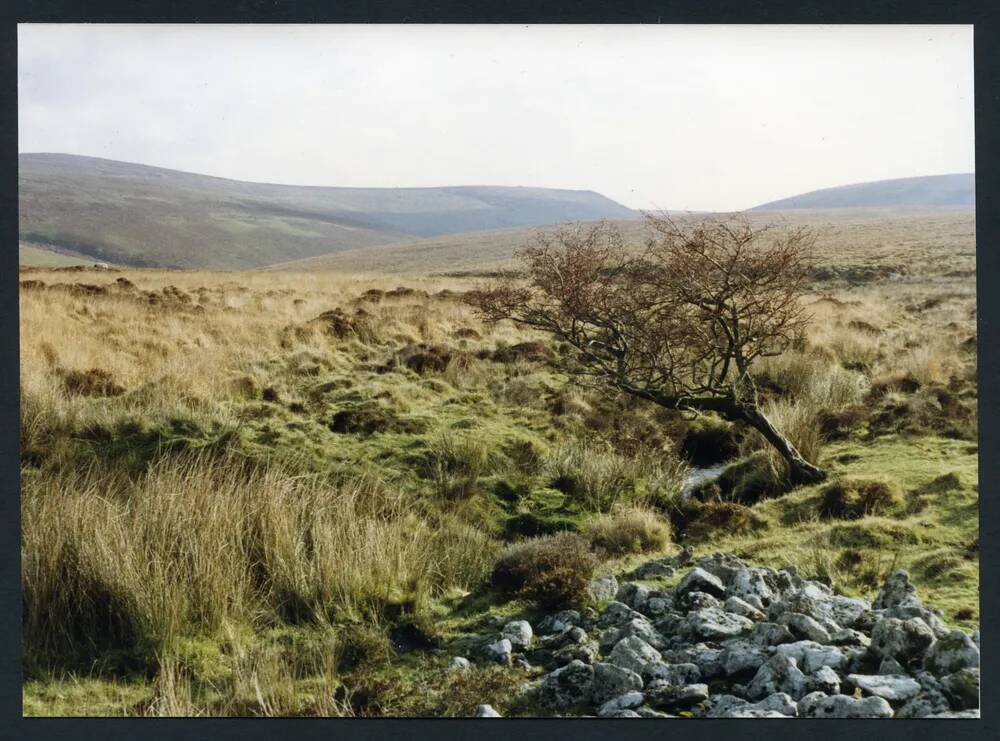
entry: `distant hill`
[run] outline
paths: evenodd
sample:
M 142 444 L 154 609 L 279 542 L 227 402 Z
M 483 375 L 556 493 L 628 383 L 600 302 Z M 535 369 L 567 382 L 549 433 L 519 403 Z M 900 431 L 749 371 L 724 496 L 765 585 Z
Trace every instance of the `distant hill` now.
M 835 208 L 904 208 L 975 207 L 975 174 L 953 174 L 884 180 L 822 189 L 759 205 L 752 210 L 820 209 Z
M 893 259 L 912 270 L 923 270 L 928 245 L 954 245 L 954 251 L 949 260 L 956 264 L 975 259 L 975 215 L 973 209 L 948 209 L 832 208 L 828 209 L 792 209 L 785 211 L 752 211 L 747 213 L 754 224 L 782 223 L 792 226 L 808 226 L 817 236 L 817 255 L 820 265 L 847 265 L 868 264 L 872 255 L 891 248 Z M 390 274 L 483 273 L 510 266 L 512 254 L 540 231 L 547 232 L 556 228 L 549 226 L 475 232 L 372 246 L 268 266 L 264 270 Z M 641 244 L 651 232 L 642 219 L 612 220 L 630 244 Z M 934 266 L 939 273 L 954 269 L 955 265 Z M 673 214 L 677 218 L 688 218 L 682 214 Z
M 522 187 L 468 186 L 429 188 L 354 188 L 297 186 L 251 183 L 111 160 L 62 154 L 23 154 L 19 156 L 20 242 L 37 250 L 51 250 L 122 265 L 179 268 L 244 269 L 367 246 L 481 230 L 633 216 L 633 211 L 593 191 L 583 191 Z

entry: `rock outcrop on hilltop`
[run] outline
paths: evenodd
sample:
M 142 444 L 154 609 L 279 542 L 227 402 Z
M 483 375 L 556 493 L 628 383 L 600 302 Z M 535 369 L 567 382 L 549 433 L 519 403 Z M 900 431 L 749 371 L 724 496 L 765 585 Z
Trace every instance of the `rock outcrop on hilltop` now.
M 800 578 L 793 568 L 776 569 L 751 566 L 730 553 L 702 557 L 672 589 L 659 588 L 654 581 L 616 583 L 612 576 L 595 581 L 594 591 L 606 600 L 615 595 L 600 611 L 565 610 L 547 615 L 533 626 L 522 620 L 505 624 L 497 635 L 479 636 L 470 652 L 472 660 L 542 668 L 546 672 L 524 686 L 525 699 L 548 712 L 562 716 L 741 718 L 870 718 L 977 717 L 979 713 L 979 634 L 948 629 L 937 612 L 922 604 L 905 570 L 890 576 L 874 601 L 837 594 L 822 582 Z M 661 558 L 656 568 L 638 568 L 634 573 L 670 574 Z

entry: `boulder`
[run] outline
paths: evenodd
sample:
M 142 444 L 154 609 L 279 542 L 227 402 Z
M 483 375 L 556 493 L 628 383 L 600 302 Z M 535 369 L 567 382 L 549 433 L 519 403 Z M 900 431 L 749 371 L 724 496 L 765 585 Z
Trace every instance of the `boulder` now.
M 975 668 L 980 666 L 980 650 L 968 635 L 959 630 L 953 630 L 932 645 L 927 652 L 924 661 L 924 668 L 938 676 L 950 674 L 964 668 Z
M 892 608 L 907 602 L 911 602 L 917 599 L 916 588 L 912 583 L 906 570 L 898 570 L 887 578 L 873 605 L 876 610 L 883 610 Z
M 754 621 L 761 621 L 765 619 L 764 613 L 760 610 L 739 597 L 731 596 L 726 599 L 724 605 L 724 609 L 728 612 L 742 616 Z
M 812 673 L 825 666 L 835 669 L 840 669 L 846 665 L 848 659 L 840 648 L 832 646 L 825 646 L 812 641 L 800 641 L 793 643 L 785 644 L 775 647 L 776 655 L 783 655 L 793 658 L 805 673 Z
M 482 704 L 476 707 L 475 717 L 480 718 L 498 718 L 502 717 L 490 704 Z
M 741 568 L 733 574 L 726 590 L 726 596 L 740 599 L 760 610 L 767 606 L 779 596 L 776 577 L 773 572 L 764 569 L 754 568 Z
M 747 695 L 752 700 L 759 700 L 776 693 L 786 693 L 794 699 L 802 697 L 808 690 L 808 678 L 799 668 L 795 659 L 790 656 L 782 654 L 776 654 L 760 667 L 747 687 Z
M 935 641 L 934 633 L 920 618 L 913 618 L 906 620 L 890 617 L 882 617 L 876 623 L 872 632 L 870 649 L 875 656 L 881 658 L 891 657 L 905 665 L 912 661 L 920 660 Z
M 828 696 L 820 692 L 813 692 L 803 697 L 798 703 L 799 717 L 810 718 L 893 718 L 893 710 L 885 699 L 873 696 L 861 699 L 845 695 Z
M 643 615 L 623 603 L 616 601 L 611 601 L 597 619 L 597 627 L 601 628 L 621 626 L 634 619 L 646 619 Z
M 591 690 L 592 702 L 600 704 L 633 690 L 642 690 L 643 682 L 639 674 L 629 669 L 608 663 L 599 662 L 593 664 L 594 673 Z
M 769 659 L 771 653 L 768 649 L 753 644 L 747 641 L 732 641 L 725 646 L 720 657 L 721 664 L 727 677 L 750 671 L 755 672 Z
M 774 646 L 787 643 L 792 643 L 795 639 L 788 627 L 777 623 L 769 622 L 760 622 L 755 625 L 749 639 L 753 644 L 761 646 Z
M 644 563 L 638 567 L 629 574 L 629 578 L 640 579 L 651 579 L 672 577 L 675 573 L 675 566 L 672 558 L 663 558 L 654 560 Z
M 903 702 L 916 696 L 921 690 L 920 684 L 910 676 L 888 674 L 870 675 L 848 674 L 847 679 L 852 685 L 873 696 L 881 697 L 890 702 Z
M 650 589 L 644 585 L 630 582 L 622 583 L 614 597 L 615 601 L 622 603 L 637 611 L 641 611 L 648 599 L 650 594 Z
M 658 680 L 649 684 L 644 693 L 647 701 L 653 708 L 660 708 L 682 710 L 687 709 L 706 701 L 709 697 L 708 687 L 704 684 L 674 685 Z
M 832 695 L 840 694 L 840 679 L 836 672 L 827 666 L 823 666 L 808 676 L 808 689 L 811 691 L 817 691 Z
M 619 641 L 614 647 L 607 658 L 607 662 L 623 668 L 629 669 L 641 675 L 649 664 L 661 662 L 662 654 L 640 638 L 635 636 L 629 636 Z
M 537 626 L 540 634 L 547 634 L 552 633 L 559 634 L 572 627 L 581 625 L 582 621 L 580 613 L 575 610 L 563 610 L 556 613 L 548 615 L 539 620 Z
M 779 618 L 778 623 L 786 626 L 795 637 L 809 640 L 824 644 L 830 643 L 831 638 L 829 632 L 815 619 L 805 614 L 790 612 L 783 615 Z
M 674 685 L 697 684 L 702 677 L 701 671 L 697 665 L 692 663 L 668 664 L 661 662 L 647 664 L 641 675 L 646 682 L 651 682 L 659 680 Z
M 471 669 L 472 665 L 468 658 L 457 656 L 453 657 L 449 665 L 449 670 L 454 671 L 465 671 Z
M 680 596 L 688 593 L 697 591 L 706 593 L 716 597 L 721 598 L 725 596 L 726 588 L 720 578 L 700 567 L 696 567 L 686 574 L 675 587 L 675 594 Z
M 980 707 L 980 668 L 975 668 L 966 667 L 941 678 L 941 684 L 945 692 L 952 701 L 953 705 L 965 709 L 974 709 Z
M 509 639 L 504 638 L 495 642 L 486 644 L 482 649 L 482 656 L 488 661 L 501 664 L 510 664 L 512 660 L 512 645 Z
M 708 556 L 705 556 L 699 559 L 697 563 L 700 568 L 719 578 L 724 584 L 728 584 L 737 572 L 746 567 L 746 564 L 732 553 L 720 552 Z
M 663 652 L 663 658 L 667 663 L 676 664 L 692 663 L 699 668 L 704 681 L 725 675 L 721 661 L 722 649 L 714 648 L 702 643 L 692 645 Z
M 609 700 L 599 707 L 597 713 L 599 717 L 618 717 L 617 714 L 624 710 L 634 710 L 642 705 L 645 700 L 643 693 L 638 691 L 632 690 Z
M 528 649 L 532 643 L 533 633 L 531 626 L 526 620 L 517 620 L 506 623 L 501 632 L 501 636 L 509 641 L 514 651 L 523 651 Z
M 565 709 L 584 704 L 590 702 L 594 675 L 594 667 L 579 661 L 574 661 L 544 676 L 537 690 L 537 701 L 544 707 L 555 709 Z
M 690 612 L 687 618 L 688 633 L 697 638 L 712 640 L 718 640 L 740 636 L 751 631 L 754 626 L 752 621 L 742 616 L 726 612 L 718 608 L 710 607 Z

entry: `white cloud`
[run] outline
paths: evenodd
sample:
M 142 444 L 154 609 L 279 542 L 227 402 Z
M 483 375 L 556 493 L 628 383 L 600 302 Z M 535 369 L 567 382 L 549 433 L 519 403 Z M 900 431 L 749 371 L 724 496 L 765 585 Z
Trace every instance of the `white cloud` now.
M 964 26 L 250 26 L 24 25 L 19 27 L 20 151 L 56 151 L 107 157 L 248 180 L 320 185 L 417 186 L 465 184 L 530 185 L 594 189 L 636 208 L 737 209 L 819 187 L 892 177 L 970 171 L 974 168 L 972 27 Z

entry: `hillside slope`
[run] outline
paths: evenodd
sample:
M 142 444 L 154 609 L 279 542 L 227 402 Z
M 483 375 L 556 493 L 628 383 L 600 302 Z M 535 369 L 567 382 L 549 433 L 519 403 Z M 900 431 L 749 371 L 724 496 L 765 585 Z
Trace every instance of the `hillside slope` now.
M 910 272 L 923 272 L 927 256 L 933 254 L 936 261 L 942 259 L 939 247 L 948 246 L 953 250 L 950 255 L 956 269 L 970 269 L 967 263 L 975 257 L 975 218 L 972 209 L 935 210 L 893 209 L 792 209 L 784 212 L 758 211 L 747 212 L 752 221 L 759 225 L 776 222 L 809 227 L 817 236 L 817 256 L 821 265 L 867 265 L 871 260 L 871 244 L 887 248 L 894 262 Z M 537 232 L 555 229 L 534 227 L 452 235 L 368 247 L 269 266 L 265 269 L 303 272 L 326 271 L 379 274 L 430 274 L 484 272 L 507 266 L 516 250 L 524 246 Z M 613 220 L 630 243 L 639 244 L 651 233 L 641 219 Z
M 975 177 L 972 173 L 960 174 L 918 177 L 884 180 L 822 189 L 759 205 L 754 210 L 815 209 L 838 208 L 908 208 L 975 207 Z
M 122 265 L 181 268 L 243 269 L 410 238 L 583 219 L 630 216 L 632 211 L 594 192 L 536 188 L 473 186 L 430 188 L 337 188 L 251 183 L 109 160 L 60 154 L 23 154 L 19 156 L 20 241 L 38 247 L 51 247 Z

